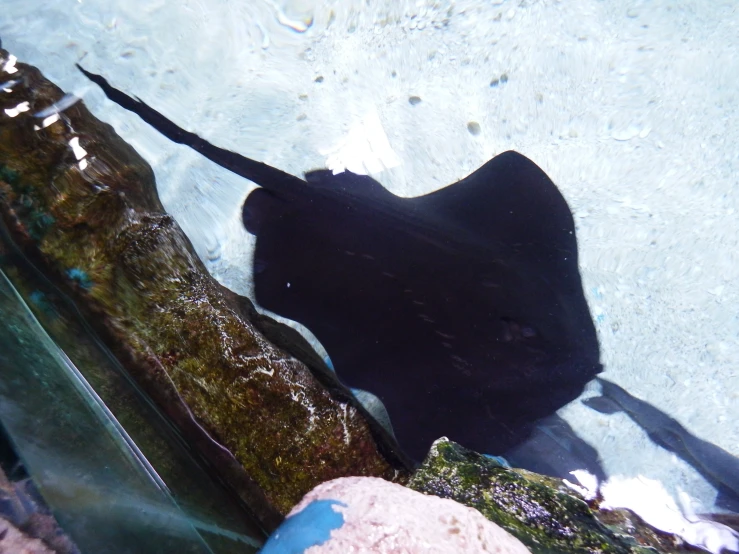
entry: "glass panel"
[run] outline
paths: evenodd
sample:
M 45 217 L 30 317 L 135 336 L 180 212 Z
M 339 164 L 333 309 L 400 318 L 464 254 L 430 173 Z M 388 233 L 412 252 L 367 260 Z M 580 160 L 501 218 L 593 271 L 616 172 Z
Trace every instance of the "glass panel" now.
M 213 491 L 216 501 L 228 498 L 207 476 L 157 416 L 118 374 L 110 371 L 111 362 L 95 367 L 92 373 L 111 401 L 110 406 L 119 410 L 128 402 L 124 416 L 142 445 L 151 444 L 157 433 L 165 443 L 154 452 L 156 461 L 166 469 L 166 477 L 178 477 L 172 488 L 186 503 L 180 506 L 165 482 L 78 369 L 45 332 L 5 275 L 0 273 L 0 365 L 0 418 L 32 479 L 64 528 L 84 552 L 242 552 L 255 551 L 259 541 L 256 529 L 238 521 L 237 514 L 227 512 L 233 503 L 217 506 L 195 503 Z

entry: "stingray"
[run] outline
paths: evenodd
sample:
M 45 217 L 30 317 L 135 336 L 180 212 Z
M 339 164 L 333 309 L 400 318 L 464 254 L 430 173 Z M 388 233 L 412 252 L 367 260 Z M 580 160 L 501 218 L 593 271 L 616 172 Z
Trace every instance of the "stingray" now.
M 307 172 L 304 179 L 216 146 L 183 129 L 140 100 L 112 87 L 104 78 L 79 68 L 87 77 L 100 86 L 109 99 L 137 115 L 175 143 L 187 145 L 215 163 L 259 185 L 243 202 L 243 225 L 257 239 L 252 263 L 256 304 L 308 327 L 326 349 L 339 378 L 346 386 L 368 391 L 379 397 L 387 409 L 398 444 L 412 459 L 422 460 L 434 440 L 444 435 L 476 451 L 499 454 L 524 441 L 536 422 L 578 397 L 586 383 L 601 371 L 596 331 L 581 287 L 574 222 L 565 199 L 543 170 L 519 153 L 508 151 L 496 156 L 467 177 L 436 192 L 412 198 L 398 197 L 369 176 L 319 170 Z

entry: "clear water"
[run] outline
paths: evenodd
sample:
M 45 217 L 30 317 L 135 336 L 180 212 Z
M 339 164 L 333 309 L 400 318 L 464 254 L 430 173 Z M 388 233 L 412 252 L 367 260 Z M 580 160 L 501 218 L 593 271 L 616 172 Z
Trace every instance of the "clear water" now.
M 735 1 L 524 1 L 496 0 L 387 2 L 278 0 L 200 2 L 4 0 L 0 28 L 3 45 L 22 60 L 35 65 L 62 88 L 81 94 L 96 115 L 108 122 L 154 166 L 163 203 L 183 227 L 213 275 L 235 291 L 251 295 L 250 258 L 252 239 L 241 227 L 240 208 L 249 185 L 184 148 L 175 146 L 107 100 L 73 68 L 78 61 L 215 143 L 298 175 L 310 169 L 328 166 L 367 170 L 394 193 L 409 196 L 436 190 L 468 174 L 497 153 L 513 148 L 540 164 L 564 194 L 576 219 L 582 277 L 601 345 L 604 376 L 672 416 L 693 434 L 739 456 L 739 233 L 737 189 L 739 170 L 739 10 Z M 686 493 L 695 512 L 715 512 L 715 489 L 687 463 L 656 445 L 625 414 L 602 415 L 577 402 L 559 412 L 600 453 L 607 474 L 636 488 L 631 498 L 649 494 L 649 480 L 658 481 L 674 499 Z

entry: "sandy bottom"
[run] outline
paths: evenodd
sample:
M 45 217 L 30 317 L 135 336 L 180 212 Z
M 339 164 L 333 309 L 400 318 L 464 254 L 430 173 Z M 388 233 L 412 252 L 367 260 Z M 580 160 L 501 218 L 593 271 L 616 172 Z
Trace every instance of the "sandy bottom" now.
M 35 0 L 4 0 L 0 34 L 6 47 L 22 60 L 38 65 L 51 80 L 81 95 L 96 114 L 109 122 L 154 165 L 164 205 L 178 219 L 213 274 L 232 289 L 250 295 L 250 238 L 241 227 L 238 213 L 249 184 L 159 137 L 135 117 L 112 105 L 73 68 L 77 61 L 214 142 L 297 174 L 329 164 L 382 170 L 374 176 L 395 193 L 410 196 L 438 189 L 468 174 L 497 153 L 514 148 L 534 160 L 553 178 L 567 199 L 576 219 L 585 291 L 597 325 L 607 377 L 675 417 L 693 433 L 739 456 L 739 247 L 737 176 L 739 172 L 739 16 L 735 2 L 688 0 L 617 3 L 586 0 L 376 2 L 370 12 L 360 0 L 157 1 L 127 0 L 117 5 L 105 0 L 52 3 Z M 625 415 L 604 416 L 577 402 L 561 411 L 578 432 L 600 451 L 609 475 L 660 480 L 670 492 L 687 491 L 697 502 L 698 511 L 712 508 L 715 492 L 690 466 L 656 446 Z

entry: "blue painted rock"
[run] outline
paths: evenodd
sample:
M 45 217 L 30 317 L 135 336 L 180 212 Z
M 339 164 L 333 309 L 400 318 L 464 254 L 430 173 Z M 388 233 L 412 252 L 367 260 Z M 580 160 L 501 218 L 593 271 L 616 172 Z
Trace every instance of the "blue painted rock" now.
M 349 477 L 334 480 L 321 484 L 306 495 L 269 539 L 260 554 L 343 554 L 347 552 L 381 554 L 399 553 L 410 554 L 473 553 L 530 554 L 529 550 L 517 539 L 500 527 L 486 519 L 476 510 L 462 505 L 452 500 L 429 496 L 379 478 L 365 477 Z

